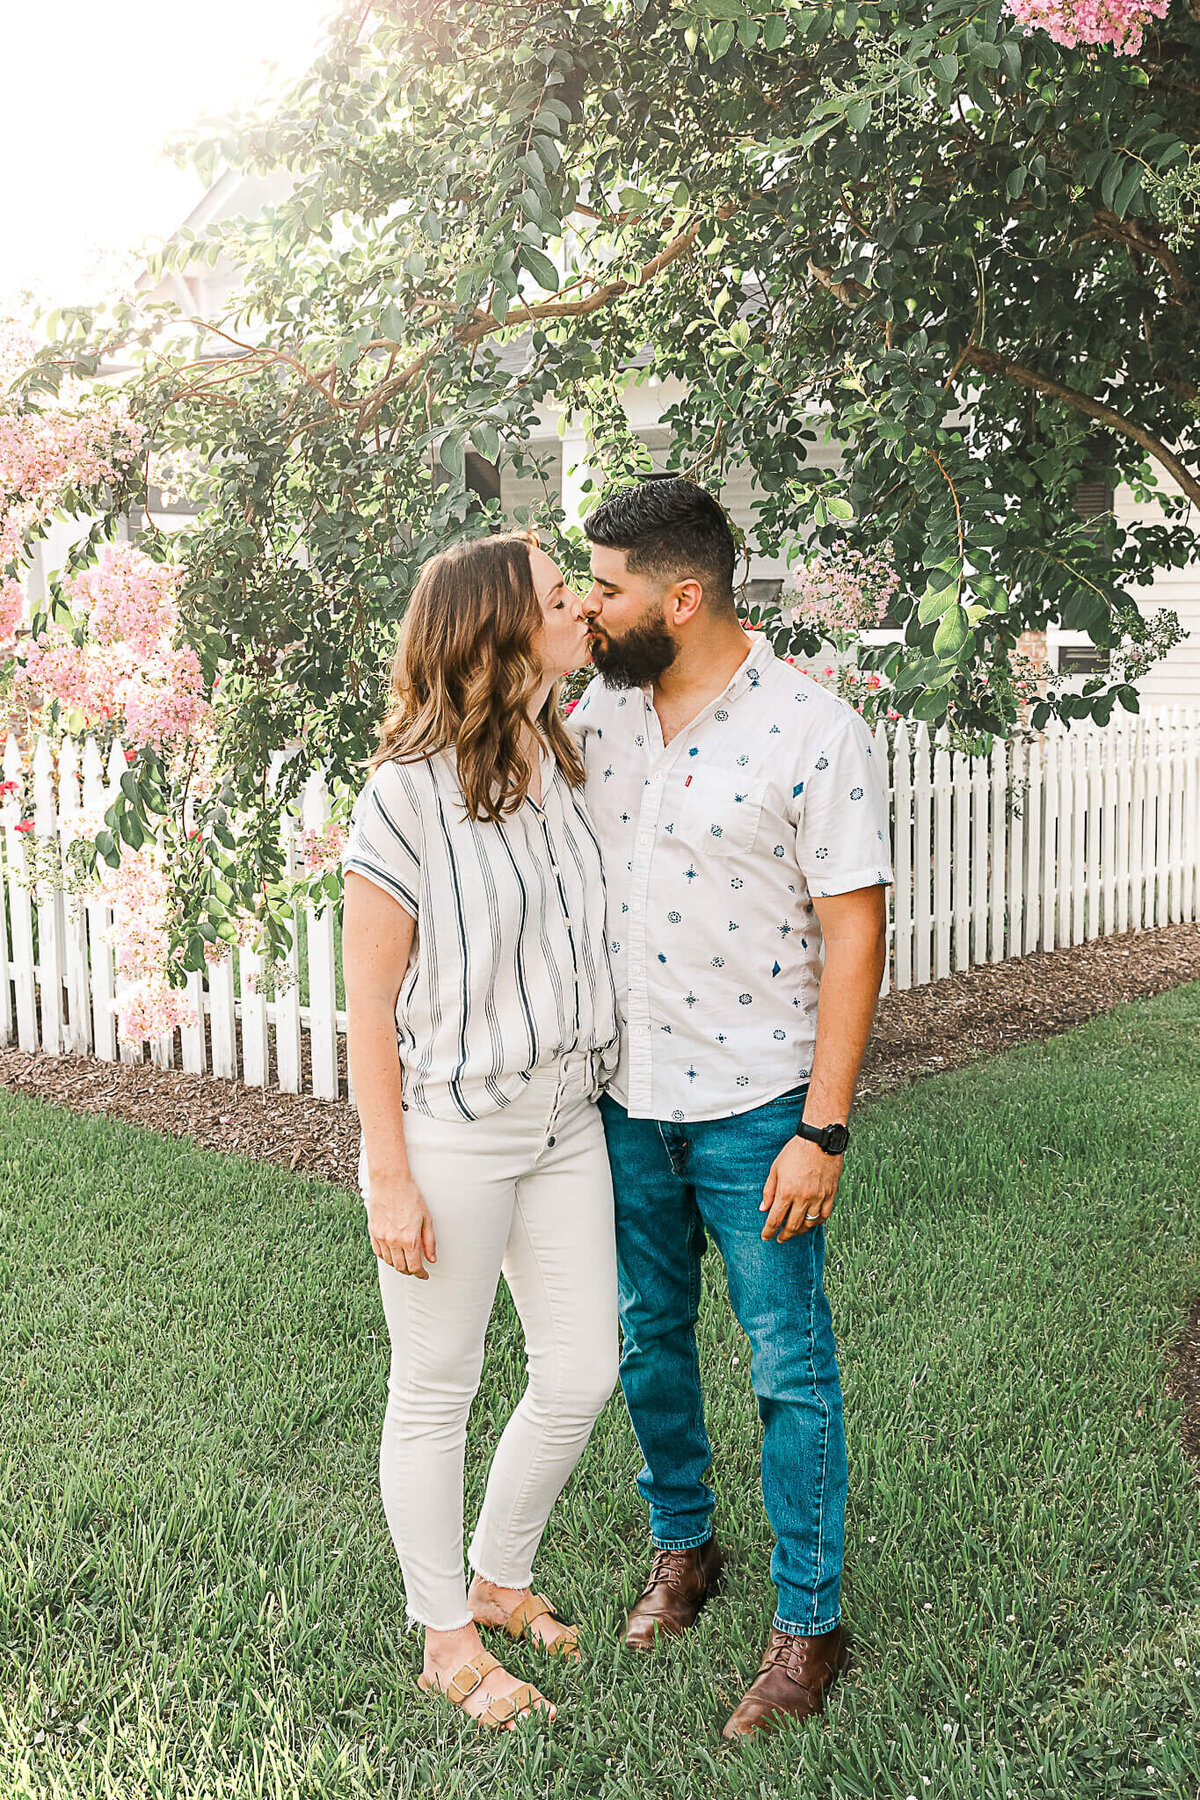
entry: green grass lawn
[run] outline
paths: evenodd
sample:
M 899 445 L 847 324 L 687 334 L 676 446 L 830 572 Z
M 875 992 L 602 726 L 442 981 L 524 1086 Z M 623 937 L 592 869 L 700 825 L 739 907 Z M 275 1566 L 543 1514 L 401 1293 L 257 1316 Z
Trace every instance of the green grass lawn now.
M 639 1459 L 619 1400 L 614 1398 L 551 1526 L 538 1578 L 593 1646 L 583 1670 L 545 1664 L 525 1646 L 511 1660 L 559 1699 L 559 1720 L 498 1741 L 423 1701 L 375 1480 L 387 1348 L 360 1205 L 345 1191 L 0 1092 L 0 1323 L 8 1350 L 0 1424 L 0 1794 L 6 1800 L 168 1797 L 579 1796 L 647 1800 L 891 1797 L 1194 1796 L 1199 1782 L 1200 1598 L 1196 1487 L 1163 1386 L 1167 1348 L 1200 1284 L 1200 987 L 1190 987 L 879 1102 L 861 1115 L 830 1242 L 829 1286 L 839 1326 L 851 1463 L 846 1602 L 859 1660 L 821 1724 L 730 1750 L 718 1729 L 755 1667 L 771 1612 L 768 1535 L 757 1494 L 758 1432 L 744 1345 L 713 1278 L 703 1337 L 723 1529 L 737 1558 L 730 1585 L 688 1638 L 646 1661 L 618 1654 L 613 1636 L 645 1562 L 645 1523 L 631 1482 Z M 522 1381 L 518 1338 L 508 1309 L 499 1311 L 469 1457 L 469 1507 L 477 1507 L 486 1455 Z

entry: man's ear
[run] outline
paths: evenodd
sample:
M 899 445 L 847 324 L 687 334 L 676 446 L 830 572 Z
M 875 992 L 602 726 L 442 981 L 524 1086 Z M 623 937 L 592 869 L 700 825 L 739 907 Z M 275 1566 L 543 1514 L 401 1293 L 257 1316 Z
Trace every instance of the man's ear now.
M 703 603 L 703 586 L 697 579 L 689 578 L 672 584 L 665 595 L 665 616 L 670 624 L 679 626 L 693 618 Z

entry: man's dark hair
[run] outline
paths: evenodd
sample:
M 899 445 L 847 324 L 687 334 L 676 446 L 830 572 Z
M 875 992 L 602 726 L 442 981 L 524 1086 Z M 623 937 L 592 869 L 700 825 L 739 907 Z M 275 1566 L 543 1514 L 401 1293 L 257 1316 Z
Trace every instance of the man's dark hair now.
M 585 536 L 596 545 L 625 551 L 630 572 L 678 580 L 694 577 L 702 583 L 705 601 L 719 610 L 734 610 L 733 582 L 736 559 L 735 541 L 727 516 L 717 500 L 701 486 L 681 477 L 654 477 L 620 490 L 603 501 L 584 521 Z

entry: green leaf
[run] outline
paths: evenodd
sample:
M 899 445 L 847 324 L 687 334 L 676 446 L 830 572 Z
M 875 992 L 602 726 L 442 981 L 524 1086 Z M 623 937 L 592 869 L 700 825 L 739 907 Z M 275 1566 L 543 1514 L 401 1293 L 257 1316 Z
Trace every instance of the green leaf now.
M 943 691 L 935 689 L 927 689 L 919 695 L 912 709 L 912 717 L 927 723 L 939 721 L 946 712 L 948 704 L 947 697 Z
M 943 616 L 934 640 L 933 651 L 941 660 L 946 661 L 956 658 L 967 638 L 969 626 L 965 610 L 958 604 L 948 609 Z
M 500 434 L 493 425 L 485 422 L 475 427 L 472 433 L 472 443 L 481 456 L 493 464 L 497 462 L 500 450 Z
M 541 251 L 528 244 L 522 243 L 518 255 L 519 260 L 541 287 L 555 293 L 559 286 L 559 273 L 553 261 Z
M 1124 219 L 1132 202 L 1142 188 L 1144 170 L 1138 161 L 1132 161 L 1129 170 L 1117 190 L 1113 204 L 1113 209 L 1119 218 Z
M 854 518 L 854 509 L 849 501 L 839 496 L 831 495 L 826 498 L 826 508 L 830 517 L 841 521 L 848 521 Z
M 462 481 L 465 465 L 465 454 L 463 444 L 458 437 L 451 435 L 444 438 L 439 450 L 439 461 L 454 480 Z
M 954 586 L 939 590 L 927 588 L 919 603 L 918 610 L 918 619 L 921 624 L 927 624 L 941 618 L 954 602 L 956 590 Z
M 779 50 L 786 41 L 788 33 L 788 20 L 785 14 L 774 13 L 765 20 L 763 26 L 763 42 L 766 49 L 771 52 Z

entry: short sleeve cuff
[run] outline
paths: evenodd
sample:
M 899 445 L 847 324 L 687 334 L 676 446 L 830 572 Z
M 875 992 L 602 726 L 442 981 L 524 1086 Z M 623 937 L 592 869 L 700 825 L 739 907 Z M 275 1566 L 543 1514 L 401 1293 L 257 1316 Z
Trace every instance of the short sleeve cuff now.
M 876 886 L 891 886 L 895 879 L 890 868 L 877 865 L 850 871 L 822 871 L 818 874 L 805 872 L 811 898 L 833 897 Z
M 342 866 L 344 875 L 352 872 L 362 876 L 384 891 L 400 905 L 415 921 L 418 916 L 418 903 L 416 897 L 409 888 L 398 879 L 394 872 L 359 856 L 351 856 L 344 859 Z

